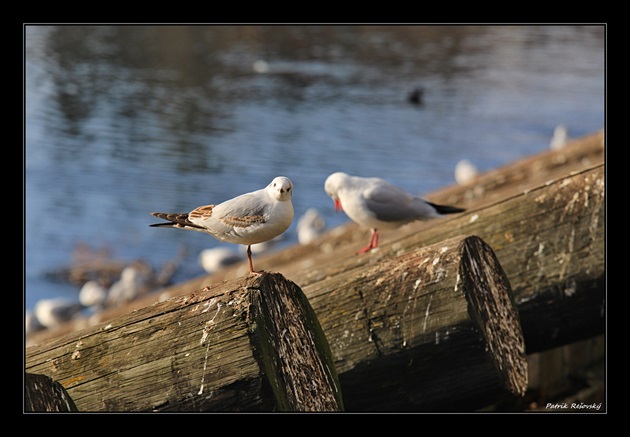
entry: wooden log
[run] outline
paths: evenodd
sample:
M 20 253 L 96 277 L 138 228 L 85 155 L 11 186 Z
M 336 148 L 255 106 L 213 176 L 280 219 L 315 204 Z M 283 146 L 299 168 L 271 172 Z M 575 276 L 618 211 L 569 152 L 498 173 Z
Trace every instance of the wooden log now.
M 478 235 L 493 249 L 510 281 L 518 308 L 528 353 L 533 353 L 601 335 L 605 330 L 605 300 L 604 225 L 605 198 L 604 165 L 600 164 L 565 176 L 486 207 L 471 210 L 453 217 L 415 224 L 398 231 L 398 238 L 380 245 L 378 249 L 363 256 L 353 255 L 363 240 L 357 240 L 358 244 L 344 244 L 336 248 L 331 261 L 326 260 L 331 254 L 313 252 L 310 258 L 296 258 L 294 262 L 283 266 L 284 273 L 299 280 L 303 289 L 321 320 L 326 310 L 313 296 L 321 289 L 320 281 L 376 262 L 408 253 L 428 244 L 436 244 L 443 240 L 464 234 Z M 343 333 L 330 332 L 324 329 L 331 344 Z M 363 238 L 369 233 L 356 229 Z
M 207 411 L 259 410 L 336 411 L 342 408 L 340 387 L 350 388 L 354 410 L 394 410 L 405 409 L 436 410 L 471 409 L 494 402 L 510 394 L 522 395 L 527 384 L 523 337 L 507 279 L 491 249 L 477 237 L 457 238 L 393 259 L 389 259 L 321 284 L 323 291 L 316 300 L 329 303 L 321 328 L 299 287 L 276 274 L 223 284 L 149 306 L 103 324 L 27 349 L 27 370 L 52 375 L 66 387 L 81 411 Z M 337 325 L 345 333 L 330 349 L 324 338 L 323 326 Z M 340 382 L 336 377 L 332 354 L 346 371 Z
M 593 162 L 589 157 L 570 161 L 580 170 L 570 173 L 563 173 L 554 180 L 549 175 L 558 175 L 565 166 L 558 166 L 550 173 L 541 173 L 535 178 L 526 178 L 527 183 L 507 184 L 497 201 L 473 203 L 466 213 L 445 219 L 411 225 L 397 233 L 384 234 L 380 249 L 362 257 L 355 256 L 354 252 L 368 235 L 352 224 L 335 229 L 312 245 L 296 247 L 258 259 L 262 267 L 278 269 L 301 284 L 320 320 L 326 312 L 325 300 L 317 300 L 315 296 L 321 293 L 320 283 L 346 271 L 377 263 L 382 259 L 407 254 L 421 246 L 463 234 L 476 234 L 492 247 L 510 281 L 518 306 L 528 354 L 600 335 L 605 332 L 604 211 L 604 168 L 603 164 L 585 167 L 583 161 Z M 176 295 L 217 282 L 221 278 L 241 272 L 243 266 L 237 266 L 220 275 L 202 277 L 167 289 L 165 293 Z M 330 326 L 323 326 L 343 380 L 344 373 L 343 362 L 337 357 L 335 345 L 345 334 L 343 330 L 330 330 Z M 527 168 L 545 168 L 538 159 L 518 170 L 528 175 Z M 597 156 L 602 155 L 601 136 L 597 141 Z M 557 154 L 545 154 L 545 159 L 555 159 Z M 429 199 L 436 201 L 445 197 L 431 195 Z M 541 180 L 545 182 L 536 186 L 530 185 Z M 515 191 L 509 186 L 516 186 L 523 191 Z
M 72 397 L 80 411 L 228 411 L 255 410 L 337 411 L 342 409 L 340 386 L 325 338 L 311 308 L 299 287 L 275 273 L 224 283 L 147 307 L 97 326 L 63 336 L 51 342 L 26 349 L 26 371 L 49 375 L 61 383 Z
M 384 257 L 398 254 L 457 235 L 477 234 L 495 250 L 512 284 L 521 314 L 528 354 L 600 335 L 604 332 L 604 209 L 605 194 L 603 152 L 603 131 L 573 142 L 564 149 L 544 152 L 480 176 L 477 182 L 482 185 L 483 197 L 466 196 L 477 185 L 449 187 L 429 196 L 430 200 L 458 205 L 466 199 L 467 212 L 449 218 L 411 224 L 397 232 L 382 232 L 380 251 L 371 253 L 367 257 Z M 333 230 L 310 245 L 294 247 L 278 253 L 259 258 L 258 263 L 264 268 L 281 269 L 284 274 L 298 282 L 309 297 L 309 285 L 351 267 L 355 261 L 354 252 L 367 241 L 368 232 L 351 223 Z M 219 275 L 200 277 L 164 290 L 172 295 L 233 275 L 243 266 L 237 266 Z M 367 261 L 365 257 L 355 262 Z
M 346 409 L 353 411 L 433 411 L 474 410 L 506 396 L 521 396 L 527 387 L 527 371 L 524 343 L 515 305 L 511 297 L 510 285 L 490 247 L 477 237 L 455 238 L 396 257 L 380 258 L 329 277 L 311 286 L 309 296 L 329 340 L 343 389 Z
M 332 253 L 312 253 L 310 258 L 296 258 L 294 262 L 283 266 L 284 274 L 301 279 L 302 287 L 321 323 L 332 350 L 336 366 L 342 380 L 348 369 L 345 355 L 339 355 L 339 349 L 347 335 L 342 325 L 324 323 L 329 315 L 330 300 L 322 290 L 329 290 L 326 281 L 332 281 L 336 276 L 363 269 L 414 251 L 428 243 L 437 243 L 458 233 L 467 232 L 477 235 L 492 247 L 510 281 L 518 309 L 528 354 L 605 334 L 604 198 L 604 165 L 597 165 L 540 186 L 478 210 L 473 209 L 455 217 L 412 226 L 403 231 L 399 239 L 385 243 L 378 250 L 363 256 L 354 255 L 355 246 L 348 244 L 340 246 Z M 352 405 L 352 393 L 344 393 L 346 406 Z M 372 399 L 374 409 L 388 404 Z M 356 381 L 361 381 L 361 376 L 355 376 Z
M 278 408 L 282 411 L 341 411 L 343 407 L 340 386 L 329 347 L 321 327 L 315 314 L 300 288 L 280 275 L 265 274 L 262 279 L 260 285 L 252 290 L 251 306 L 255 315 L 254 346 L 260 349 L 259 355 L 264 365 L 265 372 L 273 390 Z
M 559 399 L 569 393 L 575 393 L 579 389 L 605 384 L 606 342 L 605 336 L 600 336 L 592 339 L 577 342 L 557 348 L 534 354 L 528 355 L 528 367 L 530 371 L 530 376 L 528 384 L 528 389 L 534 397 L 534 401 L 541 405 L 545 399 Z
M 62 385 L 45 375 L 26 373 L 24 383 L 24 411 L 29 412 L 72 412 L 77 411 L 75 404 Z
M 443 188 L 427 195 L 429 200 L 439 203 L 463 206 L 472 211 L 481 209 L 544 186 L 549 181 L 562 179 L 572 172 L 579 172 L 604 162 L 604 131 L 573 140 L 565 148 L 558 150 L 547 150 L 482 174 L 471 183 L 464 186 L 454 185 Z M 281 271 L 302 286 L 319 279 L 327 266 L 341 263 L 350 254 L 367 241 L 368 233 L 352 223 L 347 223 L 328 232 L 311 244 L 294 246 L 281 251 L 259 256 L 257 262 L 263 269 Z M 182 295 L 226 279 L 235 279 L 241 277 L 245 264 L 237 264 L 216 274 L 203 276 L 166 288 L 160 292 L 137 300 L 124 307 L 101 312 L 93 319 L 97 322 L 110 319 L 154 303 L 159 297 Z M 417 233 L 430 233 L 424 242 L 426 244 L 456 235 L 470 234 L 466 229 L 460 229 L 443 237 L 438 221 L 408 225 L 406 235 Z M 77 321 L 54 331 L 42 331 L 26 340 L 30 343 L 40 342 L 84 327 L 91 321 Z M 385 231 L 381 236 L 381 245 L 399 239 L 401 234 Z M 471 232 L 481 236 L 488 241 L 489 236 L 476 230 Z M 501 249 L 492 242 L 491 246 L 500 253 Z M 482 214 L 478 226 L 486 221 Z M 434 234 L 436 239 L 427 239 Z
M 605 265 L 604 260 L 605 186 L 604 165 L 601 164 L 547 183 L 534 189 L 479 210 L 472 210 L 452 220 L 441 222 L 431 229 L 406 236 L 391 246 L 394 251 L 408 250 L 422 243 L 430 243 L 464 231 L 478 235 L 494 249 L 511 281 L 519 311 L 528 353 L 540 351 L 601 335 L 605 332 Z

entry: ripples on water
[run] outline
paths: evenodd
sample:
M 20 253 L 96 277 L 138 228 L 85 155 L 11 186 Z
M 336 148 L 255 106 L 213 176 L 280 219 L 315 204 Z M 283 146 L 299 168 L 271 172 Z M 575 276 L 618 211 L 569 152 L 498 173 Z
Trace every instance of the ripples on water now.
M 331 227 L 348 221 L 344 215 L 336 215 L 322 188 L 326 176 L 337 169 L 360 175 L 377 175 L 421 194 L 452 183 L 455 163 L 465 157 L 484 171 L 547 148 L 555 125 L 564 123 L 573 137 L 591 133 L 604 126 L 604 28 L 600 26 L 454 26 L 327 26 L 163 26 L 71 26 L 65 27 L 27 26 L 25 30 L 26 77 L 26 307 L 31 308 L 37 299 L 59 294 L 76 297 L 76 288 L 45 279 L 44 272 L 70 263 L 73 248 L 83 241 L 95 248 L 110 247 L 115 258 L 148 260 L 155 268 L 174 257 L 181 246 L 189 247 L 189 260 L 176 279 L 185 279 L 202 273 L 195 256 L 203 248 L 218 246 L 218 241 L 200 234 L 149 228 L 151 211 L 185 211 L 265 186 L 276 175 L 286 175 L 294 181 L 296 220 L 311 206 L 320 209 Z M 412 105 L 406 98 L 416 86 L 424 89 L 424 105 Z M 287 233 L 285 244 L 295 243 L 294 224 Z

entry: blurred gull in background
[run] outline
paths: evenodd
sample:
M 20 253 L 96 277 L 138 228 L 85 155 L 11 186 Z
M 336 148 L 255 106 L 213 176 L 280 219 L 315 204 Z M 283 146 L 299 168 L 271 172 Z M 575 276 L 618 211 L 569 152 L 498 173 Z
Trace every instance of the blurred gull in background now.
M 311 242 L 321 235 L 324 231 L 326 224 L 324 217 L 320 214 L 318 210 L 314 208 L 309 208 L 299 220 L 297 224 L 298 243 L 305 245 Z
M 44 299 L 38 301 L 35 306 L 33 314 L 42 326 L 49 329 L 56 327 L 75 318 L 84 308 L 80 303 L 61 297 L 58 298 Z
M 79 293 L 79 302 L 86 307 L 89 307 L 95 310 L 99 310 L 104 307 L 108 294 L 108 289 L 104 286 L 103 286 L 99 280 L 90 280 L 85 282 Z
M 152 273 L 149 264 L 139 262 L 127 266 L 122 270 L 120 279 L 111 286 L 105 303 L 109 307 L 116 307 L 132 301 L 137 298 L 149 292 L 152 284 Z
M 228 266 L 245 259 L 238 252 L 226 247 L 215 247 L 217 248 L 205 249 L 199 253 L 199 263 L 204 270 L 209 274 L 213 274 Z
M 456 182 L 460 185 L 465 185 L 471 182 L 479 174 L 478 170 L 475 165 L 466 159 L 462 159 L 456 164 L 455 171 L 455 178 Z
M 560 124 L 555 127 L 550 143 L 550 150 L 558 150 L 562 148 L 566 145 L 569 140 L 568 131 L 565 125 Z
M 33 312 L 27 311 L 25 314 L 25 335 L 28 336 L 33 333 L 41 330 L 46 329 L 39 321 Z

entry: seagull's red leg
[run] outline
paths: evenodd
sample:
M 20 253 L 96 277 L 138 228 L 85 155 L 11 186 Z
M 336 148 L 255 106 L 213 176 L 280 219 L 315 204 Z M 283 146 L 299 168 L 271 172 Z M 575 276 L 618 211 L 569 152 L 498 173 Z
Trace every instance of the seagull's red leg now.
M 357 254 L 360 254 L 365 253 L 378 246 L 378 233 L 377 229 L 372 229 L 372 233 L 371 235 L 369 244 L 364 248 L 358 251 Z
M 247 250 L 248 261 L 249 267 L 249 271 L 250 273 L 254 273 L 253 266 L 252 258 L 251 245 L 248 245 Z
M 265 272 L 258 272 L 254 271 L 253 267 L 252 256 L 251 245 L 248 245 L 247 252 L 249 268 L 249 273 L 253 275 L 261 275 Z

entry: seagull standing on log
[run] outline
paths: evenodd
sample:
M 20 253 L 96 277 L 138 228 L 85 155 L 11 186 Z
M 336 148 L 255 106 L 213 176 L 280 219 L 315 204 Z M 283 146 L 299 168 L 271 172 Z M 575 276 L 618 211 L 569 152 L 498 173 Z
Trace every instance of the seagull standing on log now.
M 378 247 L 379 229 L 396 229 L 403 225 L 414 221 L 431 219 L 454 213 L 463 212 L 464 209 L 452 206 L 438 205 L 410 193 L 380 178 L 368 178 L 352 176 L 342 172 L 337 172 L 332 174 L 326 179 L 324 187 L 327 194 L 333 199 L 336 211 L 342 210 L 355 222 L 360 225 L 372 229 L 369 244 L 357 253 L 364 253 Z
M 200 206 L 188 213 L 169 213 L 151 212 L 152 215 L 168 221 L 167 223 L 160 223 L 149 225 L 153 227 L 170 227 L 207 233 L 221 241 L 236 244 L 248 245 L 247 252 L 250 274 L 259 274 L 263 273 L 254 271 L 251 252 L 251 245 L 265 242 L 272 239 L 286 231 L 292 223 L 294 213 L 292 203 L 293 183 L 286 177 L 280 176 L 273 179 L 268 186 L 262 189 L 241 195 L 216 205 L 210 205 Z

